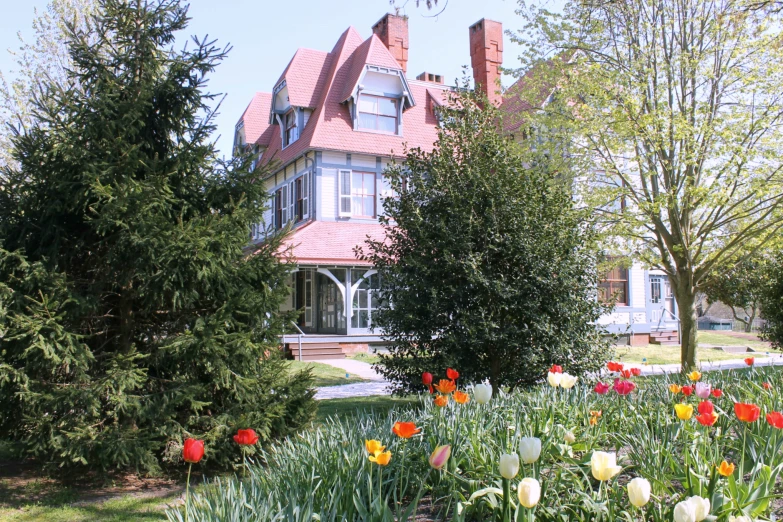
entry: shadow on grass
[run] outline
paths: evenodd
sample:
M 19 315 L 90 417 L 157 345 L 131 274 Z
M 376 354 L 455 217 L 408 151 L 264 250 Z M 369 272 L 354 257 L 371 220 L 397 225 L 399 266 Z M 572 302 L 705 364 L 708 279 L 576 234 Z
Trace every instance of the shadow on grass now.
M 418 396 L 395 397 L 389 396 L 370 396 L 366 397 L 354 397 L 350 398 L 325 400 L 319 401 L 315 424 L 323 423 L 330 416 L 342 417 L 355 414 L 358 412 L 365 413 L 372 412 L 378 414 L 385 414 L 392 408 L 416 407 L 420 404 Z

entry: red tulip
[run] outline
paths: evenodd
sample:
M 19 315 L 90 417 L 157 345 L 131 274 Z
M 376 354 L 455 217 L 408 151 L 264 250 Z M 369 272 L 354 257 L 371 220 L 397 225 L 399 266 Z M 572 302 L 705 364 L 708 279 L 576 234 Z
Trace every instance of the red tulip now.
M 621 363 L 610 361 L 611 362 L 607 362 L 607 367 L 610 371 L 615 372 L 621 372 L 623 369 L 623 364 Z
M 744 362 L 749 366 L 755 365 L 754 364 L 755 362 L 755 358 L 753 357 L 748 357 L 744 359 Z
M 184 441 L 183 456 L 184 461 L 190 463 L 197 463 L 204 457 L 204 441 L 189 438 Z
M 259 438 L 253 429 L 239 429 L 237 433 L 233 438 L 235 442 L 241 445 L 252 445 L 256 444 Z
M 422 383 L 427 386 L 431 385 L 433 381 L 433 376 L 431 373 L 427 372 L 423 372 L 422 375 Z
M 620 372 L 623 378 L 624 377 L 626 379 L 630 378 L 632 374 L 630 369 L 625 369 Z
M 563 373 L 563 369 L 562 366 L 558 365 L 554 365 L 548 370 L 550 374 L 551 373 Z
M 713 412 L 708 412 L 710 413 L 705 413 L 695 416 L 696 420 L 701 424 L 705 426 L 713 426 L 718 419 L 718 415 Z
M 772 387 L 770 383 L 768 382 L 764 382 L 762 385 L 765 390 L 770 390 Z
M 605 383 L 599 382 L 595 385 L 594 391 L 597 393 L 602 395 L 607 393 L 610 388 L 610 385 Z
M 760 407 L 754 404 L 739 403 L 735 403 L 735 414 L 740 421 L 751 423 L 749 422 L 754 422 L 758 419 L 760 414 Z
M 633 382 L 624 380 L 622 381 L 618 379 L 614 382 L 613 388 L 616 392 L 621 395 L 628 395 L 634 390 L 636 386 Z
M 712 396 L 716 398 L 721 398 L 723 393 L 722 390 L 716 388 L 711 391 Z
M 446 371 L 447 378 L 453 381 L 457 380 L 459 377 L 459 373 L 455 370 L 448 368 Z
M 766 415 L 766 419 L 769 424 L 774 427 L 778 429 L 783 429 L 783 414 L 774 411 Z
M 698 404 L 698 410 L 701 415 L 710 414 L 714 413 L 714 405 L 709 401 L 704 401 Z
M 633 376 L 640 376 L 641 374 L 641 368 L 635 367 L 630 369 Z
M 693 394 L 694 388 L 691 386 L 683 386 L 682 388 L 682 392 L 685 396 L 689 396 Z

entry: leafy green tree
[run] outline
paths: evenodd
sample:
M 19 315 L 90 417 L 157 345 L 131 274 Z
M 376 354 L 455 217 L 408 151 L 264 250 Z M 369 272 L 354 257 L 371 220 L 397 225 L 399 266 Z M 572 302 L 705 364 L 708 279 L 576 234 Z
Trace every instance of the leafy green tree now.
M 752 2 L 741 0 L 674 0 L 584 1 L 568 1 L 562 13 L 549 12 L 541 2 L 526 3 L 522 10 L 526 26 L 516 39 L 523 44 L 523 60 L 528 68 L 551 59 L 539 78 L 525 77 L 532 97 L 544 86 L 557 93 L 544 107 L 539 103 L 521 116 L 562 135 L 573 157 L 580 159 L 584 183 L 580 192 L 605 224 L 607 236 L 620 252 L 631 252 L 647 266 L 663 270 L 670 279 L 681 322 L 681 362 L 684 369 L 697 364 L 697 295 L 722 266 L 731 266 L 773 240 L 783 227 L 783 201 L 781 197 L 783 136 L 783 48 L 781 44 L 780 13 L 766 9 L 751 9 Z M 607 199 L 626 203 L 622 205 L 607 205 Z
M 743 260 L 732 267 L 722 270 L 705 283 L 704 290 L 710 302 L 721 302 L 728 306 L 732 309 L 734 319 L 744 324 L 744 332 L 751 332 L 753 322 L 759 314 L 760 310 L 762 297 L 768 278 L 768 264 L 765 258 L 760 256 L 756 256 Z
M 400 196 L 384 200 L 385 241 L 369 241 L 365 254 L 379 271 L 383 302 L 372 318 L 390 344 L 390 354 L 382 357 L 379 367 L 382 374 L 396 384 L 397 392 L 421 390 L 421 373 L 425 370 L 444 377 L 446 367 L 455 367 L 468 382 L 488 379 L 494 388 L 523 386 L 539 381 L 553 363 L 561 364 L 574 375 L 597 369 L 611 352 L 596 322 L 603 310 L 597 299 L 597 278 L 590 225 L 574 208 L 569 181 L 551 170 L 545 157 L 531 167 L 513 141 L 500 133 L 497 109 L 467 92 L 453 100 L 454 106 L 442 109 L 440 134 L 433 151 L 411 150 L 403 163 L 388 172 L 393 188 Z
M 195 40 L 188 50 L 173 51 L 174 34 L 187 26 L 187 9 L 176 0 L 154 2 L 101 0 L 97 16 L 83 30 L 69 25 L 70 83 L 43 82 L 44 102 L 37 98 L 32 126 L 13 137 L 13 167 L 7 167 L 0 191 L 0 380 L 0 437 L 19 441 L 25 454 L 58 465 L 155 470 L 163 459 L 175 458 L 183 436 L 207 439 L 207 460 L 224 467 L 240 458 L 231 436 L 237 428 L 254 428 L 264 440 L 289 433 L 310 420 L 314 411 L 309 373 L 292 373 L 278 352 L 279 337 L 292 317 L 277 310 L 286 295 L 290 266 L 278 257 L 282 236 L 274 236 L 251 252 L 246 251 L 251 224 L 261 222 L 268 198 L 245 156 L 226 164 L 216 161 L 211 104 L 215 97 L 205 91 L 206 79 L 226 54 L 211 42 Z M 73 81 L 82 87 L 77 90 L 67 88 Z
M 783 250 L 777 250 L 768 263 L 766 273 L 767 277 L 761 293 L 761 312 L 765 320 L 765 323 L 762 329 L 762 338 L 771 342 L 776 349 L 783 349 Z

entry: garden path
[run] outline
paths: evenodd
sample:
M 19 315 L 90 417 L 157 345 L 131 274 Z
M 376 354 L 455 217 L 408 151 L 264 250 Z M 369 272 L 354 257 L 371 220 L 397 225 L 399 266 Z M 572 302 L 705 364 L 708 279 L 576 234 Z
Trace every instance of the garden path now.
M 747 368 L 747 364 L 744 362 L 744 358 L 739 359 L 735 359 L 707 362 L 703 362 L 699 365 L 702 372 L 709 371 L 735 369 Z M 642 375 L 659 375 L 667 373 L 678 373 L 680 370 L 680 364 L 650 365 L 641 366 L 637 364 L 630 364 L 627 366 L 639 366 L 642 370 Z M 783 365 L 783 354 L 767 354 L 763 357 L 757 356 L 755 363 L 756 366 L 774 366 Z

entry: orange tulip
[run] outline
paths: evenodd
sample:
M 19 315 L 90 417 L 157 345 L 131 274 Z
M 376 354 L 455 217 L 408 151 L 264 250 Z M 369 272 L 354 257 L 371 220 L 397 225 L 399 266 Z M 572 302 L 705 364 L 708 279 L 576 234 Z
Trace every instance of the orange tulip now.
M 450 394 L 456 390 L 456 385 L 453 380 L 441 379 L 438 384 L 434 386 L 436 390 L 442 394 L 446 395 Z
M 449 380 L 456 381 L 459 377 L 459 372 L 456 371 L 451 368 L 446 369 L 446 374 Z
M 464 392 L 460 391 L 455 391 L 453 395 L 455 402 L 462 404 L 469 402 L 470 398 L 468 394 Z
M 673 383 L 669 385 L 669 389 L 671 393 L 675 394 L 679 394 L 682 390 L 682 386 Z
M 393 433 L 402 438 L 408 439 L 414 435 L 420 433 L 421 429 L 416 427 L 414 422 L 396 422 L 392 428 Z
M 444 407 L 448 404 L 449 398 L 447 395 L 438 395 L 434 400 L 434 404 L 439 407 Z
M 724 460 L 717 468 L 719 474 L 725 477 L 732 475 L 735 469 L 735 465 L 731 464 Z
M 758 419 L 760 414 L 760 407 L 754 404 L 739 403 L 735 403 L 735 414 L 740 421 L 751 423 L 749 422 L 754 422 Z

